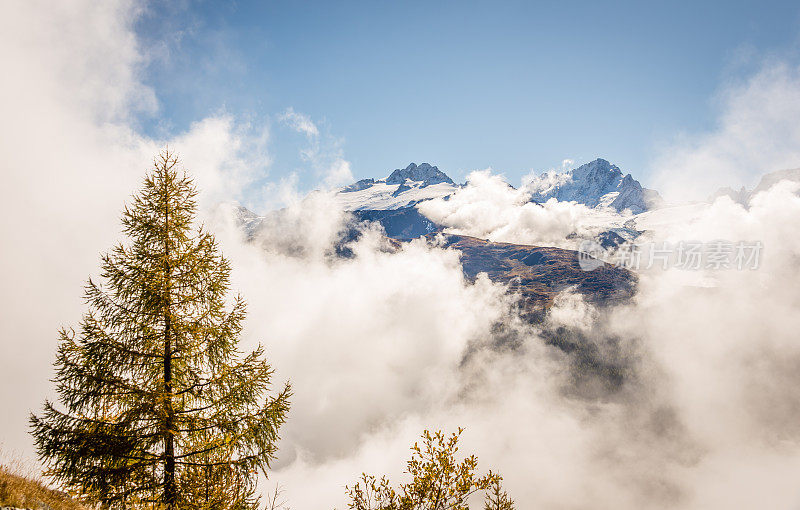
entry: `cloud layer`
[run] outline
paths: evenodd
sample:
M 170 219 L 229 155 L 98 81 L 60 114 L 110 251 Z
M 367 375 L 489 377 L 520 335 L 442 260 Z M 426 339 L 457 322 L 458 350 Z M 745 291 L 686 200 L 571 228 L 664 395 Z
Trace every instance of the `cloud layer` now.
M 800 126 L 793 120 L 800 115 L 800 68 L 786 62 L 768 62 L 755 74 L 743 80 L 733 82 L 722 88 L 718 98 L 720 113 L 715 130 L 697 135 L 683 134 L 670 143 L 665 144 L 654 159 L 652 185 L 669 200 L 703 200 L 721 186 L 744 186 L 752 188 L 758 175 L 765 172 L 800 167 Z
M 29 454 L 31 449 L 26 417 L 52 389 L 49 383 L 58 327 L 76 322 L 82 311 L 81 290 L 86 278 L 97 270 L 99 251 L 110 248 L 119 236 L 121 207 L 138 186 L 155 153 L 168 142 L 179 149 L 204 193 L 203 204 L 235 199 L 255 173 L 263 169 L 264 132 L 223 115 L 206 118 L 172 140 L 153 140 L 136 131 L 134 116 L 158 109 L 154 92 L 139 80 L 144 61 L 132 28 L 139 9 L 130 2 L 107 2 L 100 6 L 87 2 L 53 5 L 37 2 L 12 2 L 0 22 L 0 50 L 7 72 L 0 89 L 3 116 L 0 126 L 0 151 L 3 173 L 0 201 L 2 251 L 0 303 L 7 318 L 0 327 L 0 399 L 7 410 L 0 419 L 0 429 L 4 442 Z
M 410 445 L 422 429 L 466 427 L 463 450 L 476 452 L 483 467 L 500 470 L 519 508 L 793 508 L 800 502 L 795 473 L 800 469 L 800 349 L 795 332 L 800 328 L 798 281 L 800 199 L 790 183 L 755 197 L 748 209 L 721 197 L 690 223 L 675 223 L 653 233 L 654 239 L 761 240 L 766 248 L 760 270 L 715 272 L 688 279 L 677 271 L 644 273 L 634 302 L 599 309 L 568 293 L 561 296 L 542 324 L 526 324 L 515 315 L 513 297 L 484 277 L 465 281 L 457 252 L 415 241 L 395 250 L 371 227 L 349 243 L 351 258 L 333 255 L 351 221 L 326 192 L 300 197 L 289 183 L 277 184 L 287 208 L 265 220 L 254 242 L 247 242 L 216 203 L 239 198 L 269 167 L 268 130 L 222 114 L 202 120 L 171 140 L 154 140 L 136 131 L 134 115 L 157 110 L 156 94 L 141 81 L 143 58 L 132 29 L 138 8 L 124 1 L 96 6 L 72 3 L 67 7 L 16 3 L 0 22 L 0 51 L 9 70 L 1 92 L 0 150 L 5 184 L 0 193 L 2 252 L 0 303 L 7 317 L 0 325 L 0 400 L 4 405 L 0 434 L 7 445 L 31 455 L 26 418 L 53 389 L 48 383 L 58 327 L 80 318 L 80 284 L 97 269 L 98 253 L 118 240 L 118 213 L 156 151 L 166 141 L 180 152 L 202 190 L 203 219 L 217 234 L 234 267 L 234 285 L 250 302 L 244 347 L 264 343 L 278 380 L 291 379 L 296 393 L 277 462 L 266 486 L 281 484 L 293 509 L 343 507 L 343 488 L 365 470 L 400 477 Z M 662 166 L 677 176 L 718 175 L 786 165 L 795 157 L 795 69 L 778 65 L 731 90 L 718 130 L 676 147 Z M 489 171 L 471 173 L 468 186 L 448 201 L 427 201 L 420 210 L 456 231 L 500 241 L 566 246 L 568 234 L 588 232 L 604 219 L 585 207 L 551 202 L 536 206 Z M 288 121 L 312 141 L 321 136 L 315 123 L 293 111 Z M 319 161 L 343 163 L 319 174 L 323 185 L 329 175 L 348 177 L 340 152 Z M 785 134 L 772 142 L 774 124 Z
M 622 218 L 615 213 L 591 209 L 581 204 L 551 200 L 541 204 L 530 202 L 530 183 L 517 189 L 510 186 L 501 175 L 492 174 L 491 169 L 469 173 L 465 187 L 446 199 L 436 199 L 420 203 L 417 208 L 426 216 L 455 234 L 468 235 L 501 242 L 574 248 L 577 243 L 567 237 L 572 234 L 581 237 L 591 237 L 598 227 Z M 535 187 L 542 185 L 541 179 L 559 179 L 556 175 L 549 174 L 534 182 Z

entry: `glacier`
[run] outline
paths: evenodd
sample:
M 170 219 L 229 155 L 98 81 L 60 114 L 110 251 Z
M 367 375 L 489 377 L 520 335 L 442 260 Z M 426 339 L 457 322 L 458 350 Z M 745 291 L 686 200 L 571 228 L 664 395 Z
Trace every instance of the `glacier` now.
M 377 180 L 372 178 L 360 180 L 353 184 L 340 189 L 335 196 L 337 201 L 348 211 L 393 210 L 413 207 L 421 201 L 445 197 L 456 192 L 459 188 L 450 177 L 436 167 L 426 163 L 416 164 L 412 162 L 406 168 L 394 170 L 387 178 Z
M 661 204 L 661 196 L 654 190 L 645 188 L 629 174 L 624 175 L 618 167 L 603 159 L 599 158 L 575 169 L 560 173 L 549 172 L 530 180 L 525 186 L 531 194 L 531 201 L 541 203 L 553 198 L 559 201 L 569 201 L 579 203 L 592 208 L 608 207 L 620 212 L 628 210 L 635 215 L 655 208 Z

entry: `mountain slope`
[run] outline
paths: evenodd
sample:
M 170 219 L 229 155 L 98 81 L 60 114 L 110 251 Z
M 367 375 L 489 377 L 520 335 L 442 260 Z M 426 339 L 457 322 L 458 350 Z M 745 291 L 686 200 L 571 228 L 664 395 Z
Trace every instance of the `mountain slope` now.
M 441 227 L 423 215 L 414 207 L 386 210 L 359 210 L 350 212 L 358 221 L 372 221 L 380 223 L 387 237 L 399 240 L 411 240 L 431 233 L 441 229 Z
M 66 510 L 88 510 L 95 507 L 80 503 L 64 493 L 50 488 L 40 479 L 35 479 L 15 472 L 6 466 L 0 465 L 0 508 L 10 510 L 16 508 L 24 509 L 49 510 L 53 509 Z
M 483 271 L 492 280 L 509 285 L 509 290 L 520 294 L 528 311 L 549 306 L 558 293 L 570 288 L 593 302 L 600 303 L 626 299 L 632 296 L 636 283 L 636 275 L 625 269 L 604 263 L 592 271 L 581 270 L 577 252 L 558 248 L 529 246 L 509 243 L 496 243 L 468 236 L 444 235 L 443 246 L 459 250 L 462 254 L 462 266 L 466 277 L 473 278 Z
M 442 234 L 437 227 L 414 208 L 396 210 L 374 211 L 353 211 L 350 226 L 342 234 L 332 252 L 347 258 L 354 256 L 347 245 L 361 234 L 363 221 L 381 221 L 390 240 L 391 252 L 402 247 L 401 241 L 424 237 L 432 244 L 461 251 L 462 270 L 467 278 L 473 279 L 480 273 L 486 273 L 491 280 L 508 285 L 510 292 L 518 293 L 522 299 L 523 313 L 528 314 L 548 307 L 559 292 L 571 288 L 591 301 L 599 303 L 631 297 L 636 281 L 635 275 L 628 270 L 605 264 L 592 271 L 581 270 L 577 251 L 555 248 L 491 242 L 473 237 L 458 235 Z M 225 209 L 250 241 L 258 242 L 260 230 L 274 228 L 274 223 L 281 221 L 280 210 L 260 218 L 241 207 L 237 206 Z M 426 226 L 419 230 L 414 230 L 418 223 Z M 303 254 L 302 250 L 295 250 L 296 255 Z

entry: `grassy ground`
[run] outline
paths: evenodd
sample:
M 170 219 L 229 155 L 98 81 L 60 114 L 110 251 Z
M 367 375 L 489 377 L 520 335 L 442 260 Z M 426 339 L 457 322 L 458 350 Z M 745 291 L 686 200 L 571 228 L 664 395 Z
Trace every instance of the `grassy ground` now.
M 50 489 L 40 480 L 30 476 L 24 476 L 15 472 L 16 470 L 8 466 L 0 465 L 0 507 L 7 506 L 18 508 L 37 510 L 41 509 L 64 510 L 90 510 L 90 507 L 79 504 L 63 493 Z

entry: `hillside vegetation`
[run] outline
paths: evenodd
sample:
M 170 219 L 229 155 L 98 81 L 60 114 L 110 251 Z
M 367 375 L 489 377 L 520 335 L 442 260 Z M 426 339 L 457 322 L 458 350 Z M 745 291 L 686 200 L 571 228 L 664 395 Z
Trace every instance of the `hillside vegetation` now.
M 7 507 L 37 510 L 41 509 L 66 510 L 90 510 L 91 507 L 85 506 L 75 501 L 66 494 L 49 488 L 40 480 L 18 474 L 8 466 L 0 465 L 0 507 Z

